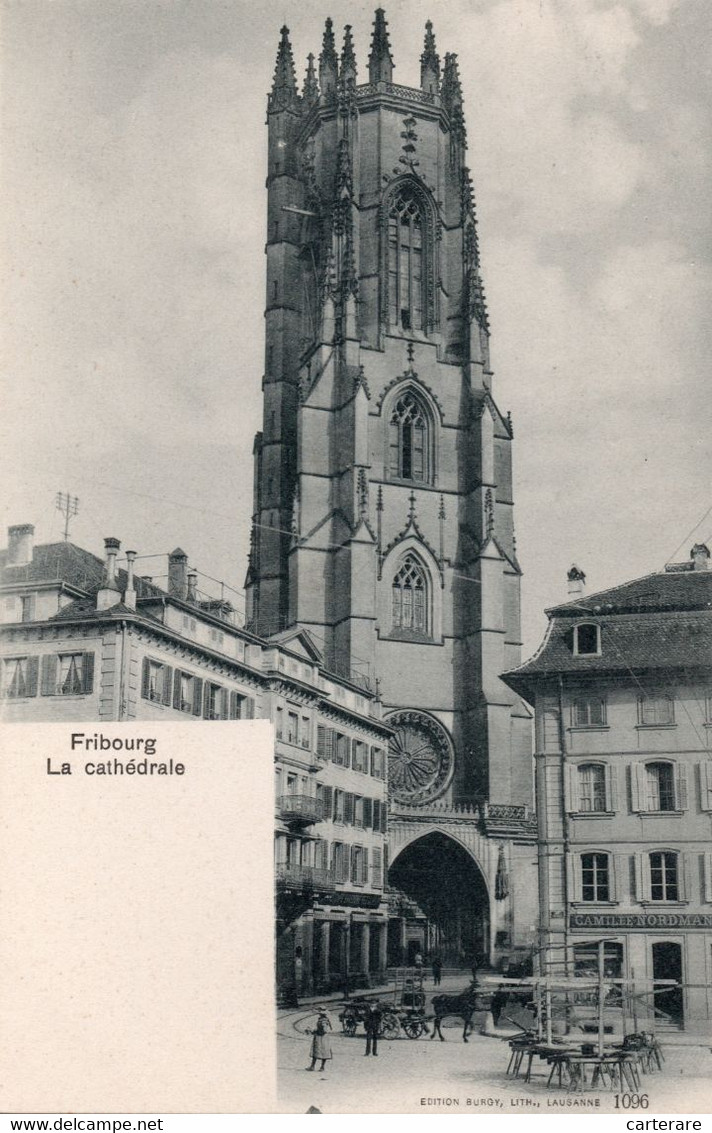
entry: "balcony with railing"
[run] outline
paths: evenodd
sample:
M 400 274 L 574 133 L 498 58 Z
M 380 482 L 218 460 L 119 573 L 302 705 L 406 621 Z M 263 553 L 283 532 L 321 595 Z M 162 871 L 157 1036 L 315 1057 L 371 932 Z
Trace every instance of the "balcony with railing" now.
M 287 794 L 279 797 L 277 801 L 278 809 L 281 818 L 288 822 L 313 823 L 321 820 L 323 816 L 323 802 L 312 796 L 297 794 Z
M 275 866 L 276 883 L 279 888 L 319 889 L 328 889 L 334 886 L 334 875 L 332 870 L 318 867 L 287 862 L 281 862 Z

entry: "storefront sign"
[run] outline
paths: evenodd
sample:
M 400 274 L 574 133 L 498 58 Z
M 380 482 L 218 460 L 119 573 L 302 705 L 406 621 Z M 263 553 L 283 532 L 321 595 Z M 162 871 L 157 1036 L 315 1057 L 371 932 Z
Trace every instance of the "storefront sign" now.
M 712 929 L 712 913 L 652 913 L 614 914 L 603 913 L 599 914 L 572 914 L 570 920 L 571 929 L 595 929 L 608 928 L 642 930 L 649 929 L 653 930 L 675 928 L 683 928 Z

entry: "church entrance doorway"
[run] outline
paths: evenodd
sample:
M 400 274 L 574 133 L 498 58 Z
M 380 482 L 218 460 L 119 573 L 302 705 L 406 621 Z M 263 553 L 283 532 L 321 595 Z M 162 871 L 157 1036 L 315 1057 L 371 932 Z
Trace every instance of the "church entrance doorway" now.
M 390 899 L 389 964 L 396 966 L 412 964 L 411 957 L 420 952 L 429 959 L 438 954 L 445 966 L 470 967 L 473 962 L 486 963 L 489 951 L 489 897 L 481 871 L 468 851 L 451 837 L 434 831 L 409 844 L 392 863 L 389 872 Z

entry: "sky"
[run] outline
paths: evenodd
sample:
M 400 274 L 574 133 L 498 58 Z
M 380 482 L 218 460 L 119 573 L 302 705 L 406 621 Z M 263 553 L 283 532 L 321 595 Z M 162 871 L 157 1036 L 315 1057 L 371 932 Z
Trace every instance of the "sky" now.
M 300 82 L 309 52 L 319 53 L 325 16 L 353 27 L 361 82 L 365 80 L 374 5 L 333 0 L 265 0 L 259 7 L 239 0 L 5 0 L 2 54 L 3 344 L 0 473 L 3 525 L 33 522 L 38 542 L 61 539 L 64 520 L 54 503 L 58 490 L 80 498 L 70 538 L 100 555 L 108 534 L 142 555 L 138 572 L 160 579 L 167 553 L 179 544 L 200 571 L 237 589 L 224 593 L 241 609 L 252 502 L 252 442 L 261 424 L 265 243 L 266 106 L 281 24 L 289 25 Z M 566 571 L 574 561 L 586 573 L 589 592 L 657 570 L 712 536 L 709 368 L 712 294 L 710 15 L 706 0 L 398 0 L 385 6 L 398 82 L 418 86 L 424 22 L 432 17 L 439 53 L 458 52 L 477 205 L 482 266 L 491 321 L 495 400 L 515 423 L 515 519 L 523 582 L 524 656 L 535 650 L 545 627 L 544 608 L 566 599 Z

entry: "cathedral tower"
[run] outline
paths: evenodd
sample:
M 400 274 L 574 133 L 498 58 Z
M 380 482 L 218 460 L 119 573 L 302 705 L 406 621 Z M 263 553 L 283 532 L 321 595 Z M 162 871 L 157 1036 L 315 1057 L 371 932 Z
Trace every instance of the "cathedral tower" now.
M 262 634 L 277 634 L 296 626 L 311 633 L 329 668 L 344 677 L 376 687 L 395 731 L 389 764 L 393 804 L 422 813 L 478 805 L 480 816 L 497 803 L 522 813 L 531 799 L 531 754 L 528 712 L 498 676 L 520 660 L 520 573 L 514 539 L 511 463 L 512 425 L 494 401 L 487 318 L 457 56 L 439 56 L 431 23 L 425 29 L 418 88 L 394 84 L 394 58 L 384 11 L 376 11 L 367 66 L 360 70 L 349 26 L 337 46 L 331 20 L 327 20 L 318 61 L 309 55 L 304 84 L 298 91 L 288 29 L 282 29 L 267 116 L 269 144 L 264 426 L 255 443 L 254 529 L 247 581 L 250 623 Z

